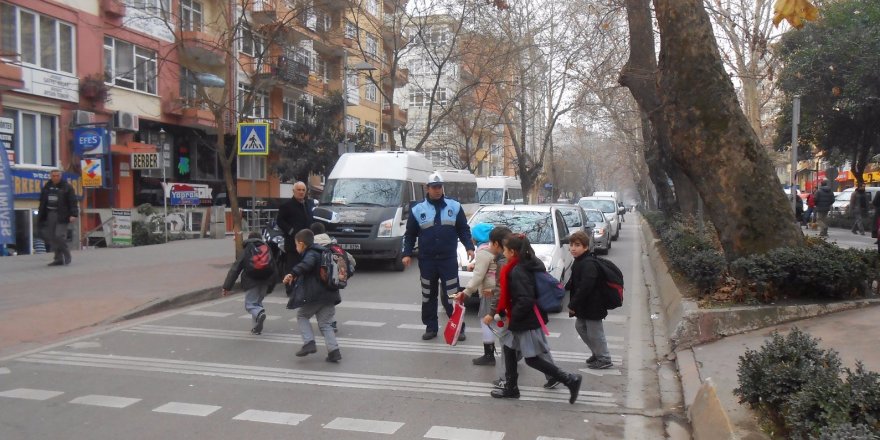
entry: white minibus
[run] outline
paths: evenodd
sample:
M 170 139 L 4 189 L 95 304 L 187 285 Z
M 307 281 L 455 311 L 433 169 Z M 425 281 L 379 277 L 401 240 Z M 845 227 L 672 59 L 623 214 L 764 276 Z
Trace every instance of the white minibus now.
M 442 177 L 444 182 L 444 195 L 459 202 L 468 218 L 480 207 L 477 201 L 477 188 L 476 177 L 470 172 L 466 170 L 460 170 L 453 169 L 449 170 L 435 170 Z
M 523 204 L 524 202 L 522 189 L 520 181 L 514 177 L 508 176 L 491 176 L 476 178 L 477 186 L 478 202 L 481 205 L 498 204 Z

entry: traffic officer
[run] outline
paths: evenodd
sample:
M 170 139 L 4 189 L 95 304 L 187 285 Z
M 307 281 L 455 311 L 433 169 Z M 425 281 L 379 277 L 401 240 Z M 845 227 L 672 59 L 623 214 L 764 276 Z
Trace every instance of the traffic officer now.
M 444 197 L 442 176 L 435 172 L 429 176 L 427 183 L 427 196 L 425 200 L 411 207 L 406 228 L 402 261 L 404 266 L 409 266 L 417 237 L 419 244 L 419 265 L 422 294 L 422 321 L 427 330 L 422 336 L 423 341 L 435 338 L 438 332 L 437 299 L 442 286 L 441 300 L 448 318 L 452 313 L 453 308 L 448 296 L 459 292 L 457 252 L 457 240 L 464 244 L 469 260 L 474 258 L 474 247 L 464 211 L 458 201 Z M 465 340 L 464 323 L 458 340 Z

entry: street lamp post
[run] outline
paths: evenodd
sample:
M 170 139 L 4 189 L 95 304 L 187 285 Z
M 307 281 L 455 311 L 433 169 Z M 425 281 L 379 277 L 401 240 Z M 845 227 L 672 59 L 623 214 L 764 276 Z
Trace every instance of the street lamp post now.
M 163 189 L 163 221 L 165 241 L 167 244 L 168 240 L 168 229 L 167 218 L 168 214 L 167 205 L 167 183 L 166 168 L 167 168 L 165 151 L 166 133 L 164 128 L 160 128 L 159 135 L 159 145 L 161 157 Z
M 796 185 L 797 165 L 798 127 L 800 116 L 800 96 L 794 96 L 793 99 L 791 150 L 791 186 L 790 190 L 792 197 L 792 206 L 795 211 L 797 210 L 797 190 Z

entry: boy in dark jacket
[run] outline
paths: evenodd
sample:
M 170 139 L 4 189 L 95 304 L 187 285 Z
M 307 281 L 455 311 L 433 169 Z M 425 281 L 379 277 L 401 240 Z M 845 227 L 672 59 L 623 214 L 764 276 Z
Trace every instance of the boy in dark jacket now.
M 262 303 L 265 296 L 271 293 L 277 280 L 277 276 L 274 272 L 264 279 L 258 279 L 253 277 L 245 271 L 246 261 L 252 254 L 252 248 L 263 244 L 259 233 L 251 232 L 244 244 L 245 250 L 229 270 L 222 288 L 222 296 L 228 296 L 236 280 L 241 274 L 241 286 L 245 293 L 245 308 L 253 318 L 254 326 L 250 333 L 257 335 L 261 334 L 266 316 L 265 310 Z
M 320 280 L 321 254 L 325 248 L 314 243 L 314 233 L 308 229 L 304 229 L 296 233 L 294 238 L 297 252 L 303 257 L 283 279 L 284 284 L 290 286 L 295 282 L 292 294 L 287 306 L 288 309 L 297 309 L 297 321 L 304 344 L 295 356 L 301 357 L 317 352 L 314 334 L 309 320 L 312 316 L 316 317 L 319 328 L 325 339 L 325 343 L 328 351 L 327 362 L 337 362 L 342 359 L 333 328 L 331 324 L 335 319 L 335 305 L 341 303 L 341 297 L 338 289 L 330 289 Z
M 592 352 L 586 362 L 589 369 L 607 369 L 613 367 L 608 349 L 602 321 L 608 314 L 602 297 L 596 287 L 600 279 L 600 268 L 595 256 L 590 250 L 589 243 L 589 237 L 584 231 L 578 231 L 570 235 L 570 252 L 574 258 L 571 277 L 566 287 L 571 293 L 568 309 L 569 316 L 576 317 L 575 325 L 576 331 Z

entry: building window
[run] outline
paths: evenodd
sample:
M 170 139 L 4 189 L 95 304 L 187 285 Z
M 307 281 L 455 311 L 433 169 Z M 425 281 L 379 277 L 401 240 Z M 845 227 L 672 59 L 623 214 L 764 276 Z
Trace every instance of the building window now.
M 327 61 L 323 59 L 316 51 L 313 58 L 313 63 L 314 71 L 317 77 L 323 80 L 324 83 L 329 82 L 329 79 L 327 65 Z
M 195 105 L 200 101 L 197 90 L 194 73 L 185 67 L 181 67 L 180 72 L 180 79 L 179 83 L 180 87 L 180 99 L 182 104 L 188 107 Z
M 265 92 L 259 91 L 254 91 L 252 87 L 239 82 L 238 93 L 238 106 L 241 116 L 262 119 L 268 117 L 269 107 L 269 97 Z M 252 95 L 252 99 L 249 106 L 247 101 Z
M 439 105 L 444 106 L 448 103 L 447 99 L 448 89 L 444 88 L 441 88 L 437 90 L 437 92 L 435 102 L 436 103 L 441 104 Z
M 75 74 L 75 39 L 73 26 L 50 17 L 42 15 L 4 3 L 0 3 L 0 52 L 7 55 L 20 54 L 20 59 L 23 64 L 30 65 L 53 71 Z
M 378 40 L 375 36 L 371 34 L 366 34 L 366 38 L 365 52 L 368 56 L 376 58 L 378 51 Z
M 375 17 L 379 17 L 378 2 L 378 0 L 366 0 L 366 10 L 367 12 Z
M 126 3 L 136 9 L 146 11 L 154 15 L 161 17 L 167 21 L 169 18 L 170 4 L 170 0 L 127 0 Z
M 346 39 L 357 39 L 358 29 L 356 25 L 350 21 L 346 20 L 345 25 L 345 33 L 344 35 Z
M 426 93 L 412 89 L 409 94 L 409 107 L 419 107 L 426 106 L 428 103 L 426 99 Z
M 251 30 L 249 26 L 243 25 L 241 28 L 241 34 L 239 40 L 239 50 L 243 53 L 254 57 L 263 55 L 265 45 L 264 40 L 256 33 Z
M 54 115 L 8 109 L 4 109 L 2 116 L 13 119 L 15 128 L 13 139 L 15 155 L 15 164 L 54 167 L 58 165 L 58 117 Z
M 243 179 L 266 180 L 266 156 L 237 156 L 238 161 L 237 172 L 237 176 L 239 179 Z
M 295 99 L 291 98 L 284 98 L 283 103 L 283 119 L 290 122 L 305 122 L 306 115 L 305 112 L 307 103 L 304 98 Z
M 441 27 L 435 27 L 431 28 L 427 28 L 422 31 L 423 36 L 422 40 L 426 46 L 437 46 L 446 44 L 449 40 L 450 35 L 448 29 Z
M 364 126 L 364 130 L 367 136 L 367 138 L 372 145 L 376 145 L 378 128 L 377 124 L 370 122 L 365 122 Z
M 180 0 L 180 19 L 181 29 L 185 31 L 201 31 L 203 22 L 202 7 L 201 3 L 193 0 Z
M 156 71 L 157 61 L 155 52 L 115 38 L 105 36 L 104 41 L 105 82 L 120 87 L 144 92 L 152 94 L 156 94 Z
M 378 102 L 378 90 L 375 84 L 369 83 L 371 84 L 366 85 L 365 90 L 365 99 L 372 102 Z
M 221 170 L 219 159 L 215 149 L 203 142 L 196 142 L 195 146 L 190 148 L 190 159 L 193 166 L 191 166 L 191 178 L 199 180 L 220 180 Z

